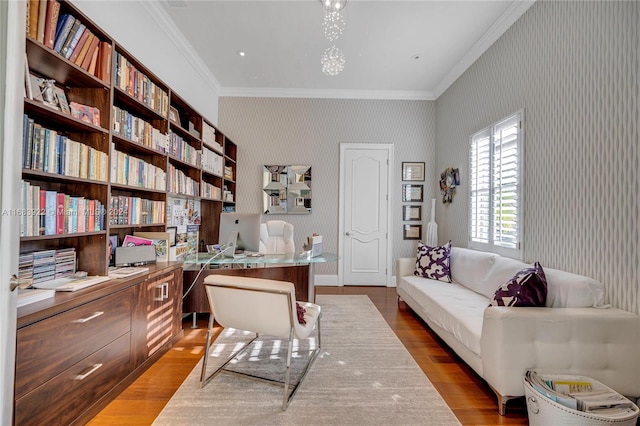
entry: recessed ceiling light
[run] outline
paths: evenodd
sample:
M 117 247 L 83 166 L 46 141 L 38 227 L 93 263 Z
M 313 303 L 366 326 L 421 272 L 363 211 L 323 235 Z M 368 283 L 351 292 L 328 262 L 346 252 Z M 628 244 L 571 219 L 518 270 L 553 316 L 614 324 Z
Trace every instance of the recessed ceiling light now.
M 237 53 L 239 56 L 243 57 L 247 54 L 244 51 L 240 50 L 238 50 Z

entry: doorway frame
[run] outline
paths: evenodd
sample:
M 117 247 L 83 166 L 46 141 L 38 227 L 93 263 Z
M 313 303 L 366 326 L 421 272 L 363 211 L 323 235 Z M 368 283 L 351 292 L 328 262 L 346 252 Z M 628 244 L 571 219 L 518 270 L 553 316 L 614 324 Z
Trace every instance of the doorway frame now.
M 386 258 L 385 267 L 387 271 L 385 287 L 392 287 L 393 273 L 392 267 L 393 239 L 392 227 L 393 217 L 393 194 L 392 190 L 393 184 L 394 144 L 364 143 L 356 143 L 340 142 L 339 186 L 338 227 L 338 253 L 344 253 L 344 233 L 345 201 L 344 197 L 345 189 L 344 163 L 345 157 L 345 151 L 348 149 L 363 149 L 361 150 L 374 149 L 379 150 L 382 148 L 387 151 L 388 165 L 387 188 L 388 196 L 387 209 L 387 231 Z M 338 286 L 344 286 L 344 265 L 343 256 L 339 256 L 338 261 Z

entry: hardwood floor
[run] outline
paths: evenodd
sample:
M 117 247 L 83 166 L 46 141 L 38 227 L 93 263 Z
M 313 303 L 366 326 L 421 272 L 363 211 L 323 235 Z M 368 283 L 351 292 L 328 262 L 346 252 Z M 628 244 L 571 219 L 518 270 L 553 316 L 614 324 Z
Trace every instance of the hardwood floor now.
M 489 387 L 458 357 L 402 302 L 398 303 L 395 288 L 377 287 L 316 287 L 316 294 L 364 294 L 369 296 L 389 325 L 439 392 L 463 425 L 528 425 L 524 398 L 508 402 L 506 417 L 498 414 L 496 397 Z M 198 329 L 192 329 L 192 316 L 187 317 L 183 323 L 184 333 L 183 339 L 95 417 L 88 425 L 94 426 L 111 425 L 150 425 L 204 353 L 204 343 L 206 336 L 207 319 L 201 314 L 197 321 Z

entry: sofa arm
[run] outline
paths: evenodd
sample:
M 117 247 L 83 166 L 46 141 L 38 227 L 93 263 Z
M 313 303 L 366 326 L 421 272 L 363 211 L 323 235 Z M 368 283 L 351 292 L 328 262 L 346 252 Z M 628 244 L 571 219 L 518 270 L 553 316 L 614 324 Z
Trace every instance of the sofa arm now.
M 416 260 L 415 258 L 396 258 L 396 285 L 398 285 L 401 277 L 409 275 L 413 275 L 415 270 Z
M 482 375 L 498 394 L 505 396 L 524 396 L 522 377 L 527 369 L 535 369 L 539 371 L 583 375 L 599 380 L 625 396 L 640 397 L 640 316 L 619 309 L 567 308 L 490 307 L 485 310 L 481 339 Z

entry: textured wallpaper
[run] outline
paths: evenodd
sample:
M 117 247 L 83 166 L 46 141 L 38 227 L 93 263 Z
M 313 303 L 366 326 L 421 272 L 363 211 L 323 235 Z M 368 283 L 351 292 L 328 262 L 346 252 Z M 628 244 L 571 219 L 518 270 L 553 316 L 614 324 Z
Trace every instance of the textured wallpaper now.
M 639 308 L 639 206 L 640 82 L 640 2 L 538 1 L 436 101 L 436 168 L 460 167 L 462 183 L 452 205 L 438 207 L 441 240 L 452 238 L 454 245 L 466 246 L 468 222 L 468 136 L 519 109 L 524 109 L 524 261 L 540 261 L 543 265 L 590 276 L 606 284 L 606 301 L 616 307 L 638 313 Z
M 244 98 L 220 98 L 219 108 L 219 126 L 223 132 L 238 144 L 237 210 L 241 212 L 256 212 L 262 209 L 261 171 L 264 164 L 298 164 L 312 166 L 312 214 L 307 216 L 289 215 L 269 215 L 268 218 L 284 219 L 294 224 L 296 245 L 301 245 L 304 237 L 314 232 L 322 234 L 325 252 L 338 252 L 338 221 L 340 142 L 394 144 L 393 189 L 394 205 L 392 210 L 393 256 L 415 256 L 416 242 L 402 239 L 401 192 L 401 161 L 424 161 L 426 165 L 425 199 L 430 199 L 435 188 L 434 178 L 435 144 L 435 110 L 433 101 L 351 100 L 322 99 Z M 316 265 L 316 273 L 337 276 L 337 264 Z M 423 218 L 430 203 L 424 202 Z

